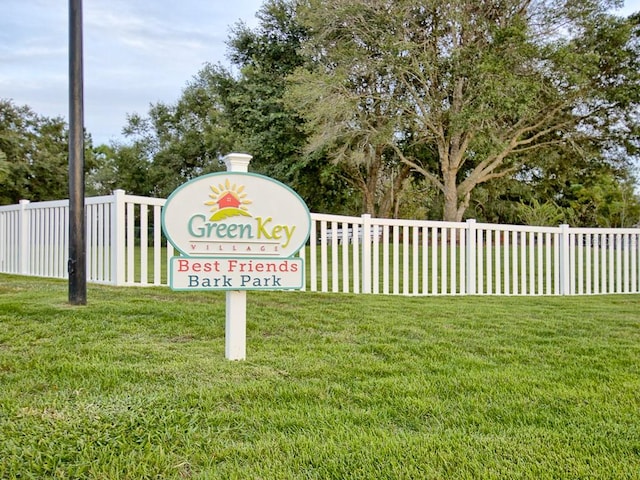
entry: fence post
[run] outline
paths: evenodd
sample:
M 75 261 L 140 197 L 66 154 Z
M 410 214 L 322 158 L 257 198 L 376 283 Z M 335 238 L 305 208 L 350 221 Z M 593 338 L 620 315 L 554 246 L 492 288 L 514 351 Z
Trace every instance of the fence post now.
M 111 282 L 113 285 L 120 286 L 125 284 L 125 235 L 126 225 L 125 202 L 125 190 L 118 189 L 113 192 L 113 199 L 111 217 Z
M 466 222 L 466 274 L 466 293 L 473 296 L 476 292 L 476 256 L 477 248 L 476 219 L 468 219 Z
M 362 267 L 361 265 L 362 273 L 362 293 L 371 293 L 371 274 L 372 270 L 371 259 L 371 214 L 362 214 L 362 226 L 363 230 L 362 239 Z
M 30 212 L 28 209 L 30 202 L 29 200 L 19 200 L 19 213 L 18 217 L 19 225 L 18 241 L 19 249 L 18 272 L 23 275 L 28 275 L 30 270 L 29 266 L 30 250 Z
M 560 295 L 566 295 L 570 294 L 570 253 L 569 230 L 569 225 L 565 224 L 560 224 L 560 250 L 559 254 L 560 272 Z

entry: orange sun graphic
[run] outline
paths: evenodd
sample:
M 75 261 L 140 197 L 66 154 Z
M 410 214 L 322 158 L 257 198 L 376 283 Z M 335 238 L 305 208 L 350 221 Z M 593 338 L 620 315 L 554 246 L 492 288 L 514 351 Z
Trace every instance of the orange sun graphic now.
M 219 184 L 217 187 L 212 185 L 210 187 L 213 193 L 208 196 L 212 199 L 204 204 L 213 207 L 209 210 L 214 212 L 209 221 L 216 221 L 235 216 L 252 216 L 248 213 L 246 205 L 253 203 L 250 200 L 246 199 L 247 195 L 243 192 L 245 187 L 241 185 L 231 184 L 227 178 L 224 184 Z

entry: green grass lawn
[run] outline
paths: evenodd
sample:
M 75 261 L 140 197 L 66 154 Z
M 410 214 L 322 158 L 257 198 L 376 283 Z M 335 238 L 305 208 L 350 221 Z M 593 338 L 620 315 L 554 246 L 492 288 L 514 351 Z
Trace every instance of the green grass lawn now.
M 0 275 L 0 478 L 186 479 L 640 479 L 640 296 L 548 297 L 441 297 L 427 298 L 287 292 L 248 292 L 248 361 L 231 362 L 224 359 L 224 292 L 173 292 L 166 288 L 118 288 L 90 285 L 85 308 L 67 304 L 67 282 Z

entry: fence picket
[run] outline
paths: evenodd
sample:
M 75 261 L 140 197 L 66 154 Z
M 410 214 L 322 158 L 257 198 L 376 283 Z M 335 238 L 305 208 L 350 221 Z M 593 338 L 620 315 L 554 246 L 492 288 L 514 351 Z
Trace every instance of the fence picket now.
M 161 224 L 161 205 L 153 205 L 153 266 L 154 273 L 153 282 L 155 286 L 161 284 L 162 278 L 161 272 L 162 240 L 161 229 L 156 227 Z
M 375 233 L 373 236 L 372 254 L 371 265 L 372 265 L 371 272 L 372 273 L 371 277 L 370 282 L 373 286 L 372 292 L 377 295 L 380 291 L 380 286 L 379 282 L 380 274 L 380 228 L 378 225 L 374 225 Z
M 638 236 L 635 234 L 631 234 L 631 243 L 630 247 L 631 257 L 631 264 L 630 268 L 631 274 L 631 293 L 638 293 L 637 273 L 638 269 L 637 245 L 638 247 Z
M 419 226 L 413 226 L 412 229 L 412 294 L 416 296 L 419 292 L 419 273 L 418 269 L 419 261 Z

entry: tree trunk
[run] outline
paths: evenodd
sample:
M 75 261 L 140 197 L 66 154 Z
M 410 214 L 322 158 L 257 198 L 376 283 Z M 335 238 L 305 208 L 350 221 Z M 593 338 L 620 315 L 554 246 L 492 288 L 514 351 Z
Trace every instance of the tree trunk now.
M 450 171 L 444 172 L 443 179 L 443 189 L 444 203 L 443 220 L 446 221 L 456 222 L 460 221 L 463 213 L 459 210 L 458 199 L 458 191 L 456 181 L 456 176 L 455 172 Z

